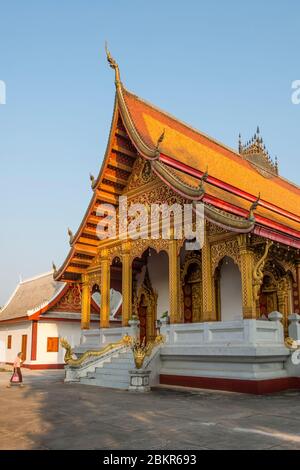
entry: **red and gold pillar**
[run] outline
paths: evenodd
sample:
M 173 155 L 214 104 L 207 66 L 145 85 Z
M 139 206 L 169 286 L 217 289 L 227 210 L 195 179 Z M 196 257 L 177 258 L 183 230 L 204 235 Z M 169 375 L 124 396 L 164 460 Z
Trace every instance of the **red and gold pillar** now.
M 82 288 L 81 309 L 81 329 L 89 329 L 90 327 L 90 320 L 91 298 L 91 294 L 88 276 L 87 274 L 82 274 Z
M 131 260 L 130 251 L 131 246 L 129 242 L 125 242 L 122 247 L 122 326 L 128 326 L 128 322 L 131 318 L 132 314 L 132 264 Z
M 103 249 L 100 256 L 101 276 L 101 290 L 100 288 L 101 296 L 100 323 L 100 328 L 109 328 L 110 308 L 110 264 L 109 253 L 107 249 Z

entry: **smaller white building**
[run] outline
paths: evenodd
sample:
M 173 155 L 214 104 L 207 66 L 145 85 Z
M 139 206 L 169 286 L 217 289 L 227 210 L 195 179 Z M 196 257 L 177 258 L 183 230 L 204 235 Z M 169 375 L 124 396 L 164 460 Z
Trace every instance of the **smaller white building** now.
M 9 300 L 0 312 L 0 363 L 12 364 L 17 354 L 22 351 L 25 367 L 32 369 L 55 369 L 64 367 L 64 350 L 60 345 L 59 338 L 65 337 L 72 347 L 80 343 L 81 327 L 80 329 L 81 295 L 79 287 L 75 285 L 54 281 L 52 272 L 51 272 L 20 282 Z M 99 306 L 92 301 L 91 321 L 99 324 Z

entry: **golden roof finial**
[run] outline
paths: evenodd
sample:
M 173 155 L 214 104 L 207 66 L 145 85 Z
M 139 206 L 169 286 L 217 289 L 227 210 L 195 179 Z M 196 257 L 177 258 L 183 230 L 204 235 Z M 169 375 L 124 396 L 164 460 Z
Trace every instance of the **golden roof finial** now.
M 254 213 L 254 212 L 259 204 L 260 198 L 261 196 L 259 192 L 257 199 L 252 203 L 252 204 L 249 211 L 249 220 L 255 220 Z
M 164 139 L 165 137 L 165 135 L 166 129 L 164 129 L 157 140 L 155 149 L 157 154 L 159 154 L 159 149 L 160 145 Z
M 278 158 L 279 157 L 275 156 L 275 165 L 276 173 L 278 176 Z
M 119 66 L 118 65 L 111 55 L 109 50 L 108 49 L 107 41 L 105 41 L 105 48 L 108 64 L 109 62 L 109 66 L 115 70 L 115 83 L 117 87 L 120 83 L 121 83 L 120 78 Z
M 93 189 L 95 188 L 96 180 L 96 179 L 93 174 L 90 173 L 89 177 L 90 177 L 91 184 L 91 188 Z
M 203 183 L 206 182 L 209 175 L 208 174 L 208 166 L 207 164 L 206 170 L 200 178 L 199 189 L 203 189 Z
M 68 228 L 69 242 L 70 245 L 72 245 L 74 237 L 73 233 L 70 228 Z
M 239 140 L 239 152 L 243 157 L 256 167 L 254 168 L 261 173 L 265 177 L 271 177 L 278 174 L 278 163 L 274 162 L 271 158 L 267 150 L 263 140 L 259 126 L 257 126 L 256 132 L 252 138 L 243 146 L 241 140 Z
M 239 153 L 241 153 L 243 148 L 242 144 L 241 133 L 239 133 L 238 145 Z

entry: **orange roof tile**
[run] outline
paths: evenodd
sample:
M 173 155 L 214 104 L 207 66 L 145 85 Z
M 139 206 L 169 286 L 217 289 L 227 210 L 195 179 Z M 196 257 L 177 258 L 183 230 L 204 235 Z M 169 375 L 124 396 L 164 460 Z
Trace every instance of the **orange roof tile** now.
M 155 147 L 158 138 L 165 128 L 164 139 L 160 146 L 160 152 L 169 156 L 180 162 L 198 170 L 205 171 L 207 167 L 209 175 L 255 196 L 260 193 L 261 199 L 280 207 L 300 217 L 300 188 L 277 175 L 267 179 L 256 171 L 249 162 L 242 158 L 239 154 L 190 127 L 151 105 L 123 88 L 123 94 L 128 111 L 141 138 L 151 147 Z M 195 186 L 195 178 L 188 179 L 190 184 Z M 300 230 L 299 223 L 297 226 Z

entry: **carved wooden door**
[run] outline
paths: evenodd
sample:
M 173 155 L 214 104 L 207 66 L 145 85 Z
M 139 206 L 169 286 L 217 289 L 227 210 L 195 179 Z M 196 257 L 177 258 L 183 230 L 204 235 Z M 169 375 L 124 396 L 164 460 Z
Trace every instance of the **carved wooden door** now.
M 142 296 L 138 311 L 140 326 L 140 339 L 141 343 L 145 338 L 145 343 L 146 343 L 148 339 L 147 336 L 147 307 L 144 303 L 144 296 Z
M 189 268 L 187 275 L 185 276 L 185 280 L 183 288 L 184 300 L 184 323 L 198 322 L 201 320 L 202 302 L 202 291 L 201 274 L 200 267 L 196 264 L 192 264 Z
M 185 284 L 183 289 L 184 293 L 184 322 L 186 323 L 190 323 L 193 321 L 193 317 L 192 312 L 193 312 L 192 307 L 193 309 L 192 300 L 192 286 L 190 283 L 186 283 L 188 284 Z

